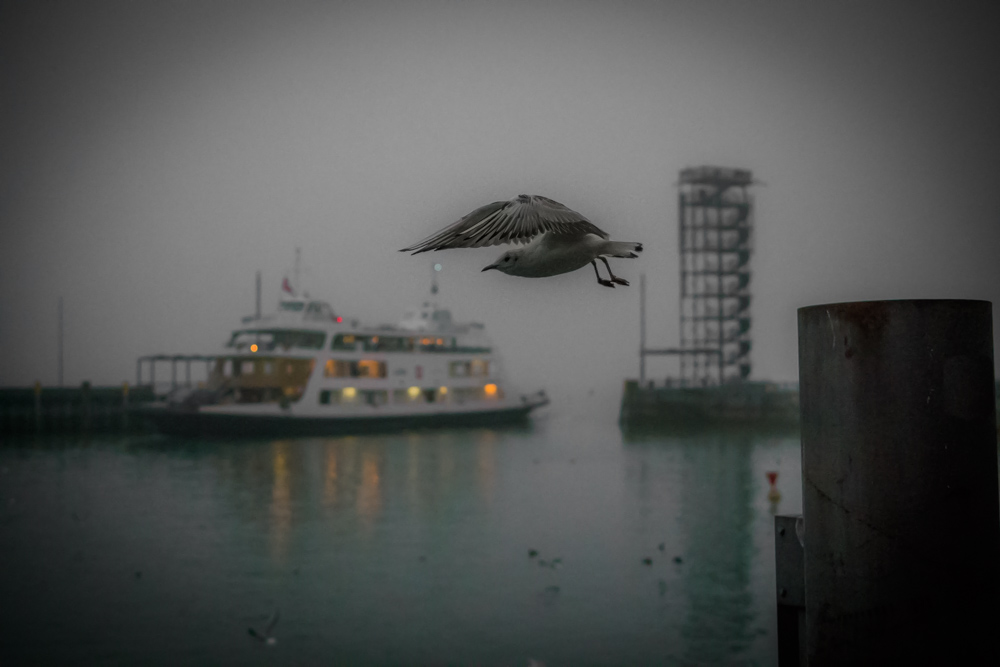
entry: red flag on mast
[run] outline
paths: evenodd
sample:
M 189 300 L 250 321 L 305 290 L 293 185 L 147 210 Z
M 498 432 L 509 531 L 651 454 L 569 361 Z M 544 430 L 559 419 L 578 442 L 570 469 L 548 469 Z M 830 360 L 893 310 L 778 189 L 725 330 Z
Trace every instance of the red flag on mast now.
M 294 291 L 291 286 L 287 277 L 287 276 L 283 278 L 282 290 L 290 294 L 294 295 Z

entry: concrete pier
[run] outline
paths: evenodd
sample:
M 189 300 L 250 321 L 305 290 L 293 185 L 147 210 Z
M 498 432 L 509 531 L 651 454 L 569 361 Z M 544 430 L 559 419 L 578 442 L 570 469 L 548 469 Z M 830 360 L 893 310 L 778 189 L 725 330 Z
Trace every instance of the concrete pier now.
M 830 304 L 799 309 L 798 315 L 803 487 L 806 653 L 809 666 L 880 664 L 1000 664 L 1000 647 L 993 635 L 1000 622 L 1000 510 L 998 506 L 997 445 L 991 303 L 978 301 L 918 300 Z
M 145 429 L 145 423 L 133 413 L 136 408 L 155 399 L 152 386 L 130 387 L 127 383 L 117 387 L 92 387 L 89 382 L 83 382 L 80 387 L 47 387 L 37 384 L 32 388 L 0 388 L 0 434 L 31 433 L 64 433 L 132 431 Z

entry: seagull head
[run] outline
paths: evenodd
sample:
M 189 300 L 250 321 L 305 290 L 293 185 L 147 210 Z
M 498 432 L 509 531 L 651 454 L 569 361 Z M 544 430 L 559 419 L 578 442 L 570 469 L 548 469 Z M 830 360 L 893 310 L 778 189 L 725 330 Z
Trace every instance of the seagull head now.
M 487 266 L 482 269 L 483 272 L 493 269 L 512 275 L 515 275 L 523 250 L 514 250 L 506 252 L 497 259 L 494 263 Z

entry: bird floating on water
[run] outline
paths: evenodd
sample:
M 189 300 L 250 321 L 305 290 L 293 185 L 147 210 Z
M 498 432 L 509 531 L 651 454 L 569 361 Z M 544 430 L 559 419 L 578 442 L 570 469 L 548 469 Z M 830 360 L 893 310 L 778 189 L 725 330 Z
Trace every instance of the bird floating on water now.
M 279 619 L 279 610 L 276 608 L 273 613 L 263 631 L 264 632 L 258 632 L 252 627 L 248 628 L 248 633 L 257 640 L 267 645 L 272 646 L 276 643 L 276 639 L 272 634 L 273 630 Z
M 617 285 L 629 286 L 628 281 L 613 274 L 606 257 L 636 258 L 643 249 L 642 243 L 611 241 L 609 235 L 580 214 L 553 200 L 542 196 L 522 194 L 512 200 L 494 202 L 476 209 L 448 227 L 401 251 L 416 253 L 453 248 L 474 248 L 505 244 L 527 244 L 522 248 L 509 250 L 481 271 L 495 269 L 509 275 L 524 277 L 548 277 L 576 270 L 589 263 L 593 266 L 599 284 L 613 288 Z M 607 268 L 610 279 L 601 278 L 596 259 L 601 260 Z

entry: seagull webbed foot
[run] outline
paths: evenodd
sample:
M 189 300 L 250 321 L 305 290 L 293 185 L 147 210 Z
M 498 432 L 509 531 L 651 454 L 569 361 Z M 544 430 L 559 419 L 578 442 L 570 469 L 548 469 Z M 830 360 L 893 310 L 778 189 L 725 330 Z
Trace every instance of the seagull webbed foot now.
M 616 286 L 615 285 L 612 281 L 600 278 L 598 278 L 598 282 L 602 285 L 608 287 L 613 288 Z
M 608 262 L 606 258 L 602 256 L 600 258 L 607 268 L 610 278 L 613 282 L 627 287 L 630 283 L 626 280 L 618 277 L 614 275 Z M 597 267 L 596 263 L 592 261 L 596 273 L 597 271 Z M 600 275 L 598 272 L 598 278 L 600 282 Z M 609 284 L 609 286 L 614 286 Z

